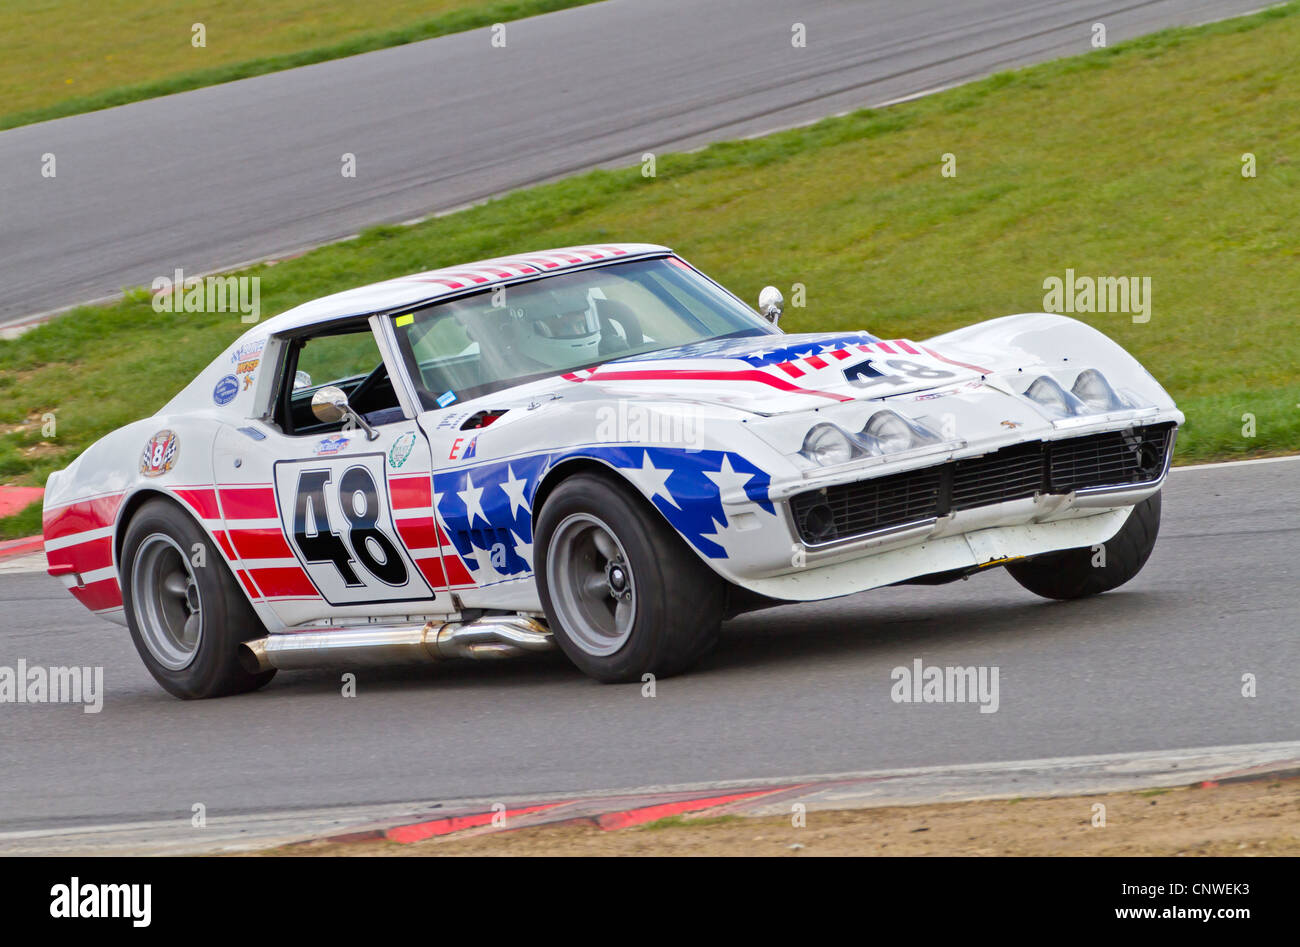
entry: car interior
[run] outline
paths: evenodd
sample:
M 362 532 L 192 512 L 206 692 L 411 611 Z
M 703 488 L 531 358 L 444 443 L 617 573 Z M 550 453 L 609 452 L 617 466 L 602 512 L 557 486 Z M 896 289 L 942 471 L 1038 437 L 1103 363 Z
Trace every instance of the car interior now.
M 368 323 L 338 326 L 324 333 L 290 340 L 277 397 L 276 420 L 286 434 L 297 436 L 319 435 L 340 430 L 344 422 L 321 422 L 314 416 L 311 404 L 313 395 L 324 386 L 334 386 L 343 390 L 351 406 L 369 423 L 376 426 L 403 420 L 403 412 Z

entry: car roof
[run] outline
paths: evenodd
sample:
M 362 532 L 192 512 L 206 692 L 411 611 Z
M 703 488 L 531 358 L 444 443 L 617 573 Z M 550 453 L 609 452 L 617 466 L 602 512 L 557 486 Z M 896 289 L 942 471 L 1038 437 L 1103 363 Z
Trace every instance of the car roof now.
M 263 322 L 258 328 L 258 334 L 277 334 L 335 319 L 365 315 L 423 304 L 479 286 L 483 287 L 576 269 L 595 263 L 671 252 L 667 247 L 650 244 L 623 243 L 567 247 L 512 255 L 417 273 L 348 290 L 308 302 Z

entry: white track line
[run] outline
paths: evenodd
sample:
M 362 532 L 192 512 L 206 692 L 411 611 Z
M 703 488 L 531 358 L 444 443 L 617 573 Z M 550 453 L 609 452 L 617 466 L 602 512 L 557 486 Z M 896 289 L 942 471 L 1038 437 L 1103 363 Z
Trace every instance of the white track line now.
M 1207 469 L 1245 466 L 1293 461 L 1300 460 L 1300 454 L 1260 458 L 1247 460 L 1209 463 L 1176 466 L 1171 469 L 1177 471 L 1193 471 Z

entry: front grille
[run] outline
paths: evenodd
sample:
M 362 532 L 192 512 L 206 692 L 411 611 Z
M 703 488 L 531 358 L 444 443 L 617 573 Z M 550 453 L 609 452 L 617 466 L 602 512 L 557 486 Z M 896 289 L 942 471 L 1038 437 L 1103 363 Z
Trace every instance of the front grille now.
M 979 457 L 798 494 L 789 501 L 802 542 L 818 545 L 929 519 L 957 510 L 965 510 L 1046 493 L 1063 494 L 1091 487 L 1114 487 L 1151 482 L 1161 476 L 1176 428 L 1169 423 L 1053 441 L 1012 446 Z
M 1003 449 L 991 454 L 954 463 L 950 508 L 956 510 L 967 509 L 1013 499 L 1031 497 L 1044 489 L 1043 470 L 1045 445 L 1040 442 Z

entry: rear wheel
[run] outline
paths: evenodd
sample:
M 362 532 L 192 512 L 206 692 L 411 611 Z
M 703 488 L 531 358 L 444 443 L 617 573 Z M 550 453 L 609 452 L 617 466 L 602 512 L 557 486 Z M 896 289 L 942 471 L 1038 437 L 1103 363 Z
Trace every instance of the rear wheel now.
M 644 673 L 665 676 L 681 672 L 701 658 L 716 642 L 725 604 L 725 586 L 645 501 L 626 487 L 598 475 L 582 473 L 563 481 L 545 502 L 538 519 L 536 576 L 551 630 L 564 653 L 586 674 L 607 683 L 641 680 Z
M 1099 547 L 1084 547 L 1045 554 L 1026 561 L 1006 565 L 1007 571 L 1026 589 L 1044 597 L 1063 600 L 1085 597 L 1114 589 L 1132 579 L 1146 563 L 1157 539 L 1161 510 L 1161 495 L 1157 493 L 1135 506 L 1118 533 Z
M 173 503 L 160 499 L 147 501 L 133 517 L 124 536 L 121 570 L 124 607 L 131 636 L 148 670 L 166 691 L 183 699 L 215 697 L 252 690 L 265 685 L 274 675 L 274 670 L 250 674 L 239 662 L 238 649 L 241 642 L 264 635 L 264 629 L 222 558 L 196 523 Z

